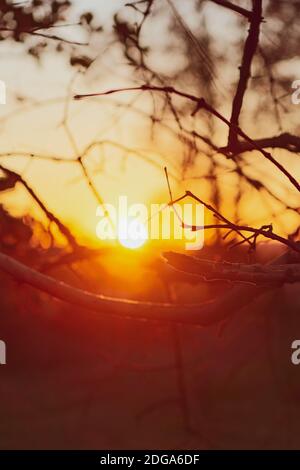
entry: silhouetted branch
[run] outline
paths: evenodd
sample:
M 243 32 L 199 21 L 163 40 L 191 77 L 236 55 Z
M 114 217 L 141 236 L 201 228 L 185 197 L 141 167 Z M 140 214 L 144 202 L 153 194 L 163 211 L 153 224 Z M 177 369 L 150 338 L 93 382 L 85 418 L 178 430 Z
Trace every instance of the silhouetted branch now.
M 223 262 L 217 262 L 198 258 L 178 253 L 169 252 L 164 254 L 164 257 L 171 266 L 177 270 L 199 276 L 206 281 L 215 281 L 222 280 L 230 282 L 244 282 L 256 284 L 272 283 L 277 284 L 300 282 L 300 264 L 272 266 L 255 265 L 247 264 Z
M 156 92 L 173 94 L 189 100 L 196 105 L 193 115 L 194 115 L 202 108 L 226 124 L 229 128 L 233 128 L 235 133 L 244 139 L 254 149 L 258 150 L 265 158 L 271 162 L 286 176 L 300 193 L 300 185 L 296 179 L 292 176 L 286 168 L 274 159 L 272 155 L 261 148 L 238 126 L 232 123 L 210 105 L 206 102 L 204 98 L 180 91 L 170 86 L 161 87 L 146 84 L 139 86 L 113 89 L 98 93 L 74 95 L 74 99 L 78 100 L 90 97 L 105 96 L 117 93 L 124 92 L 141 90 L 150 91 L 156 91 Z M 229 149 L 234 153 L 234 148 Z
M 237 142 L 234 147 L 234 151 L 231 150 L 233 149 L 229 146 L 219 148 L 219 151 L 226 154 L 230 153 L 231 157 L 241 153 L 249 151 L 257 150 L 257 146 L 261 149 L 266 148 L 280 148 L 296 153 L 300 153 L 300 137 L 293 135 L 289 133 L 283 133 L 278 136 L 256 139 L 251 142 Z M 255 146 L 252 144 L 255 143 Z
M 239 124 L 239 119 L 248 82 L 251 76 L 251 65 L 258 46 L 260 29 L 260 25 L 262 20 L 262 0 L 252 0 L 253 9 L 250 24 L 248 36 L 245 43 L 243 53 L 242 63 L 240 67 L 240 76 L 235 96 L 232 105 L 232 111 L 230 121 L 232 125 L 229 130 L 228 145 L 234 149 L 238 139 L 238 136 L 235 129 Z
M 39 32 L 37 30 L 35 31 L 25 31 L 22 33 L 27 34 L 28 34 L 32 36 L 36 36 L 44 38 L 63 42 L 67 44 L 83 46 L 86 46 L 90 43 L 86 42 L 80 42 L 63 38 L 56 35 L 53 35 L 45 33 Z
M 176 305 L 168 303 L 157 303 L 115 298 L 94 294 L 71 286 L 63 282 L 42 274 L 7 255 L 0 253 L 0 270 L 12 276 L 14 280 L 25 283 L 65 302 L 105 315 L 112 315 L 131 318 L 131 319 L 166 322 L 173 322 L 200 325 L 210 325 L 223 320 L 268 291 L 272 286 L 267 284 L 262 287 L 250 286 L 236 286 L 213 301 L 200 304 L 190 304 Z M 288 252 L 271 262 L 281 265 L 294 261 L 295 256 Z
M 255 228 L 231 222 L 221 214 L 212 206 L 195 195 L 190 191 L 186 191 L 184 195 L 176 199 L 169 203 L 171 206 L 189 197 L 190 197 L 199 203 L 203 205 L 210 211 L 216 215 L 219 220 L 223 221 L 223 223 L 219 223 L 200 226 L 187 224 L 182 221 L 181 220 L 183 228 L 188 228 L 193 231 L 213 229 L 224 229 L 236 232 L 244 238 L 244 241 L 249 241 L 253 238 L 253 246 L 254 248 L 258 236 L 262 236 L 266 238 L 280 243 L 299 253 L 300 253 L 300 249 L 298 243 L 275 234 L 273 231 L 272 225 L 265 225 L 259 228 Z M 248 232 L 254 235 L 253 237 L 247 238 L 241 232 Z
M 0 170 L 4 172 L 5 174 L 15 178 L 16 183 L 18 182 L 22 184 L 49 220 L 50 221 L 56 224 L 60 231 L 65 237 L 68 241 L 72 247 L 76 247 L 77 243 L 74 237 L 68 228 L 50 211 L 36 194 L 35 192 L 24 179 L 21 175 L 7 168 L 0 164 Z
M 76 163 L 76 159 L 65 157 L 55 156 L 53 155 L 39 154 L 32 152 L 21 151 L 17 151 L 1 152 L 0 154 L 0 158 L 15 157 L 24 157 L 34 159 L 38 159 L 42 160 L 55 162 L 72 164 Z
M 173 207 L 178 219 L 184 228 L 190 228 L 194 231 L 195 231 L 199 228 L 198 227 L 186 225 L 177 212 L 176 208 L 173 206 L 177 203 L 181 201 L 193 193 L 187 192 L 183 197 L 177 198 L 179 199 L 174 200 L 172 194 L 169 179 L 167 168 L 165 167 L 164 169 L 168 186 L 169 193 L 170 199 L 169 206 Z M 202 204 L 220 220 L 222 220 L 226 225 L 231 224 L 231 222 L 219 212 L 219 211 L 209 204 L 203 201 Z M 236 231 L 243 239 L 251 245 L 251 244 L 247 238 L 237 229 Z
M 237 5 L 236 5 L 229 1 L 225 0 L 211 0 L 212 2 L 231 10 L 240 14 L 247 18 L 249 20 L 251 20 L 253 14 L 252 11 L 250 11 Z

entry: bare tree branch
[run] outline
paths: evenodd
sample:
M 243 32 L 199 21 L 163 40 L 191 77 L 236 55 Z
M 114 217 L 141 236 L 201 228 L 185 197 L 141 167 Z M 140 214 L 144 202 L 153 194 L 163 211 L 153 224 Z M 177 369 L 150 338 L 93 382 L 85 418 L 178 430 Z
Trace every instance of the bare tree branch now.
M 243 141 L 236 142 L 234 147 L 234 151 L 232 151 L 232 147 L 228 146 L 220 148 L 219 151 L 226 154 L 229 152 L 231 156 L 234 156 L 241 153 L 249 151 L 257 150 L 257 146 L 261 149 L 266 148 L 280 148 L 296 153 L 300 153 L 300 137 L 293 135 L 289 133 L 282 133 L 281 135 L 266 138 L 256 139 L 251 142 Z M 253 145 L 255 142 L 255 146 Z
M 187 198 L 190 197 L 199 203 L 203 205 L 210 211 L 214 213 L 223 223 L 219 223 L 200 226 L 187 224 L 181 221 L 184 228 L 188 228 L 193 231 L 213 229 L 224 229 L 236 232 L 243 237 L 244 241 L 248 241 L 253 238 L 253 246 L 254 248 L 258 236 L 263 236 L 266 238 L 280 243 L 299 253 L 300 253 L 300 249 L 298 243 L 275 234 L 273 231 L 272 225 L 265 225 L 259 228 L 255 228 L 244 225 L 236 224 L 230 221 L 221 214 L 213 207 L 195 195 L 190 191 L 186 191 L 184 195 L 168 203 L 172 205 L 182 201 Z M 245 238 L 242 232 L 248 232 L 254 235 L 249 238 Z
M 188 304 L 178 305 L 167 303 L 155 303 L 113 298 L 102 295 L 97 295 L 73 287 L 65 283 L 40 273 L 7 255 L 0 253 L 0 270 L 12 276 L 14 280 L 25 283 L 65 302 L 105 315 L 112 315 L 140 320 L 181 323 L 207 326 L 222 321 L 263 294 L 272 289 L 272 285 L 263 285 L 263 287 L 249 286 L 236 286 L 213 301 L 200 304 Z M 271 262 L 280 265 L 292 262 L 296 259 L 290 251 Z
M 231 10 L 236 12 L 242 15 L 248 19 L 249 20 L 251 20 L 253 14 L 252 13 L 252 12 L 246 9 L 232 3 L 232 2 L 225 0 L 211 0 L 212 2 Z
M 21 31 L 22 34 L 26 34 L 32 36 L 36 36 L 57 41 L 60 41 L 67 44 L 74 45 L 82 46 L 86 46 L 90 43 L 86 42 L 79 42 L 71 40 L 66 39 L 58 36 L 45 33 L 39 31 L 41 28 L 33 30 L 28 30 Z M 13 29 L 4 27 L 6 28 L 1 27 L 0 30 L 1 31 L 14 33 L 16 31 Z
M 207 281 L 213 281 L 224 280 L 230 282 L 244 282 L 256 284 L 267 283 L 273 283 L 278 284 L 300 282 L 300 264 L 272 266 L 254 265 L 247 265 L 238 263 L 218 262 L 202 259 L 178 253 L 169 252 L 164 254 L 164 257 L 171 266 L 177 270 L 196 275 Z
M 35 192 L 23 178 L 22 176 L 15 172 L 7 168 L 0 164 L 0 170 L 6 174 L 14 178 L 18 182 L 22 184 L 46 216 L 51 222 L 54 222 L 61 232 L 65 237 L 73 248 L 77 246 L 77 243 L 74 237 L 68 228 L 49 210 L 36 194 Z
M 234 148 L 238 138 L 235 128 L 239 125 L 239 118 L 243 103 L 243 101 L 249 79 L 251 76 L 251 65 L 258 46 L 260 29 L 260 25 L 262 20 L 262 0 L 252 0 L 253 9 L 250 24 L 248 36 L 245 43 L 243 54 L 242 63 L 240 67 L 240 76 L 235 96 L 232 105 L 232 111 L 230 121 L 232 125 L 229 130 L 228 145 Z
M 265 158 L 271 162 L 286 176 L 300 193 L 300 184 L 281 164 L 274 159 L 272 155 L 261 148 L 238 126 L 232 123 L 210 105 L 206 102 L 204 98 L 180 91 L 170 86 L 161 87 L 145 84 L 140 86 L 114 89 L 98 93 L 74 95 L 74 99 L 78 100 L 90 97 L 103 96 L 109 95 L 122 92 L 142 90 L 149 91 L 156 91 L 162 93 L 168 93 L 177 95 L 187 99 L 195 103 L 196 105 L 193 115 L 197 113 L 200 109 L 204 109 L 208 112 L 222 121 L 230 128 L 234 128 L 234 132 L 245 140 L 250 145 L 261 153 Z

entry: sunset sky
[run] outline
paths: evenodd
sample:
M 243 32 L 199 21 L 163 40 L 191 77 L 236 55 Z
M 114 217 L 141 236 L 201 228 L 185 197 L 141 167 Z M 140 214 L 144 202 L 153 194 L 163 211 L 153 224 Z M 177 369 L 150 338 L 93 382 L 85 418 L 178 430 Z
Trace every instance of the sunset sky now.
M 99 0 L 96 11 L 94 1 L 84 1 L 84 10 L 90 5 L 105 30 L 90 46 L 82 46 L 82 55 L 88 47 L 97 59 L 84 76 L 69 68 L 65 54 L 45 53 L 39 64 L 33 58 L 22 55 L 23 46 L 6 42 L 0 46 L 0 54 L 5 60 L 6 68 L 1 70 L 1 79 L 6 82 L 8 91 L 7 106 L 1 106 L 0 136 L 0 153 L 8 152 L 13 154 L 7 158 L 1 157 L 1 163 L 20 172 L 25 179 L 54 213 L 68 224 L 81 239 L 97 241 L 95 231 L 97 222 L 96 213 L 97 201 L 88 187 L 78 163 L 58 163 L 12 155 L 16 152 L 34 153 L 44 156 L 60 156 L 66 160 L 76 158 L 91 142 L 101 140 L 116 142 L 141 152 L 143 159 L 109 144 L 91 150 L 85 160 L 94 183 L 104 201 L 116 204 L 120 195 L 127 195 L 130 203 L 167 203 L 169 198 L 163 167 L 168 167 L 174 195 L 179 196 L 187 188 L 206 199 L 210 197 L 210 184 L 205 180 L 188 178 L 204 174 L 209 166 L 209 157 L 200 151 L 194 164 L 185 176 L 186 180 L 180 183 L 183 146 L 169 131 L 157 127 L 154 141 L 150 140 L 148 119 L 143 115 L 151 104 L 151 96 L 139 92 L 127 93 L 77 102 L 71 98 L 78 93 L 90 93 L 113 88 L 137 85 L 134 74 L 126 64 L 118 45 L 111 45 L 112 15 L 127 2 Z M 259 225 L 273 221 L 275 229 L 280 233 L 295 230 L 299 221 L 298 217 L 289 211 L 282 211 L 279 203 L 269 200 L 263 202 L 259 194 L 248 188 L 241 201 L 240 216 L 243 221 L 251 225 Z M 171 73 L 173 69 L 184 65 L 185 58 L 180 49 L 174 51 L 171 60 L 166 60 L 167 52 L 163 50 L 162 43 L 168 40 L 167 27 L 172 11 L 166 9 L 160 18 L 145 28 L 144 41 L 157 49 L 153 59 L 153 65 L 166 73 Z M 221 57 L 238 39 L 241 32 L 235 27 L 235 15 L 210 4 L 206 10 L 207 26 L 216 33 L 216 46 Z M 259 155 L 252 151 L 244 160 L 257 163 L 250 170 L 252 177 L 262 177 L 266 185 L 272 187 L 279 196 L 288 197 L 290 204 L 296 206 L 300 204 L 300 199 L 287 180 Z M 217 178 L 221 181 L 224 211 L 228 216 L 236 209 L 232 205 L 238 179 L 231 173 L 232 163 L 221 155 Z M 230 111 L 231 87 L 237 77 L 238 55 L 229 66 L 217 69 L 217 85 L 221 98 L 221 111 L 228 116 Z M 3 195 L 2 199 L 11 212 L 18 215 L 29 212 L 40 218 L 40 214 L 22 187 L 16 191 Z M 295 164 L 295 157 L 282 150 L 275 150 L 271 153 L 300 179 L 300 166 Z M 191 29 L 196 27 L 197 16 L 188 11 L 188 1 L 183 6 L 177 1 L 178 10 L 184 14 Z M 84 35 L 78 26 L 65 28 L 64 37 L 84 41 Z M 217 123 L 217 139 L 222 146 L 227 135 L 227 128 Z M 263 121 L 259 129 L 262 135 L 276 134 L 276 130 L 270 128 L 270 123 Z M 62 122 L 67 109 L 68 127 L 72 134 L 76 147 L 72 143 Z M 253 100 L 257 100 L 250 89 L 246 104 L 251 108 Z M 290 109 L 291 126 L 296 122 L 297 110 Z M 16 95 L 25 97 L 29 100 L 23 104 L 16 101 Z M 247 130 L 250 134 L 257 123 L 248 122 Z M 77 1 L 76 9 L 82 9 L 82 2 Z M 130 102 L 136 110 L 125 107 Z M 198 114 L 199 125 L 201 128 L 201 114 Z M 275 179 L 269 184 L 270 175 Z

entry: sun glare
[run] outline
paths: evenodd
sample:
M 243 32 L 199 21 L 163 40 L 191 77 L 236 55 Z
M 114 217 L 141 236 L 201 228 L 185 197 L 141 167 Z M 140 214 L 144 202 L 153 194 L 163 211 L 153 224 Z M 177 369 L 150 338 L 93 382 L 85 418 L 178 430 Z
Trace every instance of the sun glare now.
M 124 218 L 119 222 L 118 229 L 118 239 L 120 243 L 123 247 L 131 249 L 135 249 L 139 248 L 144 245 L 144 244 L 148 238 L 147 229 L 143 223 L 135 219 L 133 220 Z

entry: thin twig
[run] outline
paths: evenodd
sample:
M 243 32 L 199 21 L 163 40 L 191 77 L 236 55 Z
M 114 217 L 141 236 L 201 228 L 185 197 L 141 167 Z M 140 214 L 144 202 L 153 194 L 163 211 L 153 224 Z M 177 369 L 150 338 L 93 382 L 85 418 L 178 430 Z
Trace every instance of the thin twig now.
M 163 87 L 144 84 L 140 86 L 112 89 L 98 93 L 74 95 L 74 99 L 78 100 L 90 97 L 105 96 L 117 93 L 142 90 L 149 91 L 156 91 L 162 93 L 170 93 L 187 99 L 195 103 L 196 107 L 193 113 L 194 114 L 202 108 L 226 124 L 229 128 L 233 128 L 235 133 L 244 139 L 251 146 L 262 154 L 265 158 L 271 162 L 286 176 L 296 189 L 300 192 L 300 184 L 289 172 L 286 168 L 273 158 L 273 157 L 270 153 L 259 147 L 254 140 L 253 140 L 238 126 L 232 123 L 210 105 L 206 102 L 204 98 L 180 91 L 172 87 L 168 86 Z M 231 149 L 233 153 L 235 149 Z

